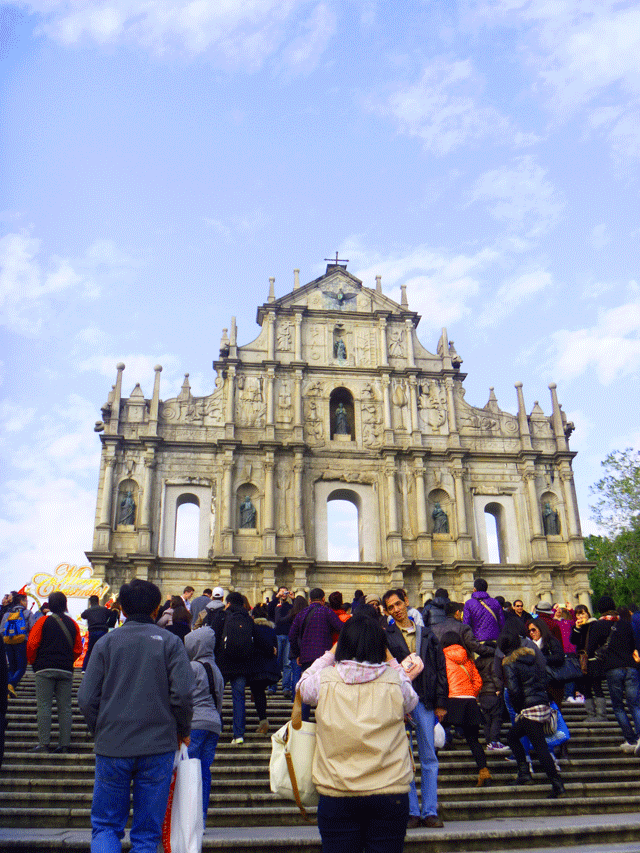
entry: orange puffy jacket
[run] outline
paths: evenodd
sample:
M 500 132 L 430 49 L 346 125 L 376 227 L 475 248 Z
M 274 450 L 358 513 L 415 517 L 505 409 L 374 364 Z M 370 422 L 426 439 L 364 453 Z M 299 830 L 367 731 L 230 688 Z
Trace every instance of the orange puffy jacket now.
M 449 686 L 449 697 L 477 697 L 482 686 L 482 679 L 475 665 L 468 655 L 466 650 L 461 645 L 451 645 L 443 649 L 446 662 L 447 678 Z

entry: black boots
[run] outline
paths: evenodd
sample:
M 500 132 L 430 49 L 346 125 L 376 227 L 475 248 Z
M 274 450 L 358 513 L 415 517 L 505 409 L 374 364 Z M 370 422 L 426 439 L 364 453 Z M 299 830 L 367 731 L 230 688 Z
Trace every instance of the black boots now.
M 548 796 L 548 799 L 556 799 L 563 796 L 566 792 L 564 786 L 560 777 L 558 776 L 551 779 L 552 788 L 551 792 Z
M 514 784 L 518 786 L 522 785 L 531 784 L 533 783 L 533 778 L 532 778 L 529 766 L 527 762 L 518 765 L 518 774 Z

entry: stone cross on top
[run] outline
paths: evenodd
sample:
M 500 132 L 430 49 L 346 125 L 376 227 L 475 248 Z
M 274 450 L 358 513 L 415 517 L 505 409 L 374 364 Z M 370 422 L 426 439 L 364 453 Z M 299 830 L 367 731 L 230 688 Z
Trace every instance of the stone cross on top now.
M 342 263 L 346 265 L 348 263 L 348 259 L 339 259 L 339 254 L 337 250 L 335 260 L 326 258 L 323 260 L 331 262 L 330 263 L 330 265 L 335 265 L 337 266 Z

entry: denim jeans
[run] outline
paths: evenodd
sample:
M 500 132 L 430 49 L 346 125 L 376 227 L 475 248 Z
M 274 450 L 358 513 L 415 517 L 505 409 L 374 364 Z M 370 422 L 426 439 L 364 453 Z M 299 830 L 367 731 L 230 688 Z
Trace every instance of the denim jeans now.
M 295 698 L 295 694 L 297 687 L 298 682 L 301 676 L 302 671 L 300 666 L 295 658 L 289 658 L 289 662 L 291 671 L 291 687 L 292 697 Z
M 409 793 L 409 815 L 424 817 L 431 815 L 437 815 L 437 791 L 438 761 L 434 745 L 434 731 L 436 716 L 434 711 L 426 709 L 421 701 L 410 714 L 415 723 L 415 732 L 418 746 L 421 769 L 421 789 L 422 811 L 419 807 L 415 780 L 412 781 Z
M 3 644 L 6 652 L 8 667 L 8 683 L 16 688 L 26 671 L 27 667 L 26 641 L 18 644 Z
M 189 758 L 200 758 L 202 777 L 203 813 L 203 826 L 206 826 L 207 815 L 210 796 L 211 782 L 211 765 L 214 759 L 219 736 L 217 733 L 211 731 L 199 729 L 195 729 L 191 731 L 191 740 L 188 749 Z
M 408 818 L 408 794 L 381 794 L 367 796 L 345 797 L 332 797 L 320 795 L 317 813 L 318 827 L 321 836 L 323 853 L 402 853 Z
M 88 645 L 82 665 L 82 670 L 86 671 L 93 648 L 98 639 L 108 633 L 108 628 L 100 629 L 89 630 L 88 635 Z
M 245 691 L 246 687 L 246 675 L 239 675 L 228 679 L 231 685 L 233 717 L 233 739 L 244 738 L 246 723 Z
M 173 768 L 174 752 L 146 756 L 121 758 L 96 755 L 95 778 L 91 813 L 92 829 L 91 853 L 120 853 L 125 826 L 129 817 L 130 795 L 130 784 L 133 779 L 133 817 L 130 835 L 131 843 L 131 853 L 155 853 L 162 834 L 162 825 L 166 810 Z
M 630 743 L 637 741 L 640 736 L 640 685 L 637 670 L 633 667 L 610 669 L 606 674 L 613 711 L 626 741 Z M 633 727 L 624 707 L 625 700 L 629 712 L 633 721 Z
M 291 690 L 292 671 L 289 656 L 289 651 L 290 647 L 289 640 L 287 635 L 277 635 L 277 663 L 282 676 L 282 681 L 281 683 L 282 691 Z M 270 693 L 276 693 L 277 685 L 273 685 L 268 691 Z

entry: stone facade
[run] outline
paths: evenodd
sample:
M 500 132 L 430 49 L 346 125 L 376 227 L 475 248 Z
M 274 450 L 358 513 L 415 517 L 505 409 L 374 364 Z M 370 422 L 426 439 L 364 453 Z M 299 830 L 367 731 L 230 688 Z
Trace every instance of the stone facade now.
M 401 305 L 382 294 L 380 278 L 368 289 L 339 262 L 328 266 L 325 275 L 301 287 L 295 270 L 293 291 L 276 300 L 272 278 L 267 302 L 256 311 L 260 332 L 255 341 L 238 347 L 235 320 L 223 332 L 213 394 L 193 398 L 187 376 L 176 399 L 160 400 L 161 367 L 157 365 L 152 399 L 146 399 L 138 384 L 127 399 L 122 396 L 123 363 L 96 428 L 103 442 L 93 550 L 86 553 L 94 568 L 114 588 L 134 575 L 156 581 L 166 593 L 179 591 L 187 584 L 238 589 L 255 602 L 282 583 L 299 592 L 317 586 L 350 594 L 356 588 L 380 592 L 392 586 L 405 586 L 414 602 L 424 601 L 438 586 L 447 587 L 452 598 L 468 598 L 475 576 L 486 576 L 492 593 L 533 604 L 540 599 L 589 601 L 589 587 L 572 473 L 568 425 L 551 384 L 551 415 L 546 417 L 537 402 L 527 416 L 521 384 L 517 383 L 517 415 L 500 410 L 493 391 L 483 409 L 466 403 L 460 359 L 444 328 L 434 355 L 417 338 L 418 315 L 409 309 L 403 287 Z M 344 564 L 327 560 L 327 503 L 334 498 L 350 500 L 358 508 L 359 562 Z M 199 507 L 198 558 L 181 560 L 174 556 L 176 515 L 184 502 Z M 496 528 L 500 562 L 491 561 L 485 522 L 488 513 Z

